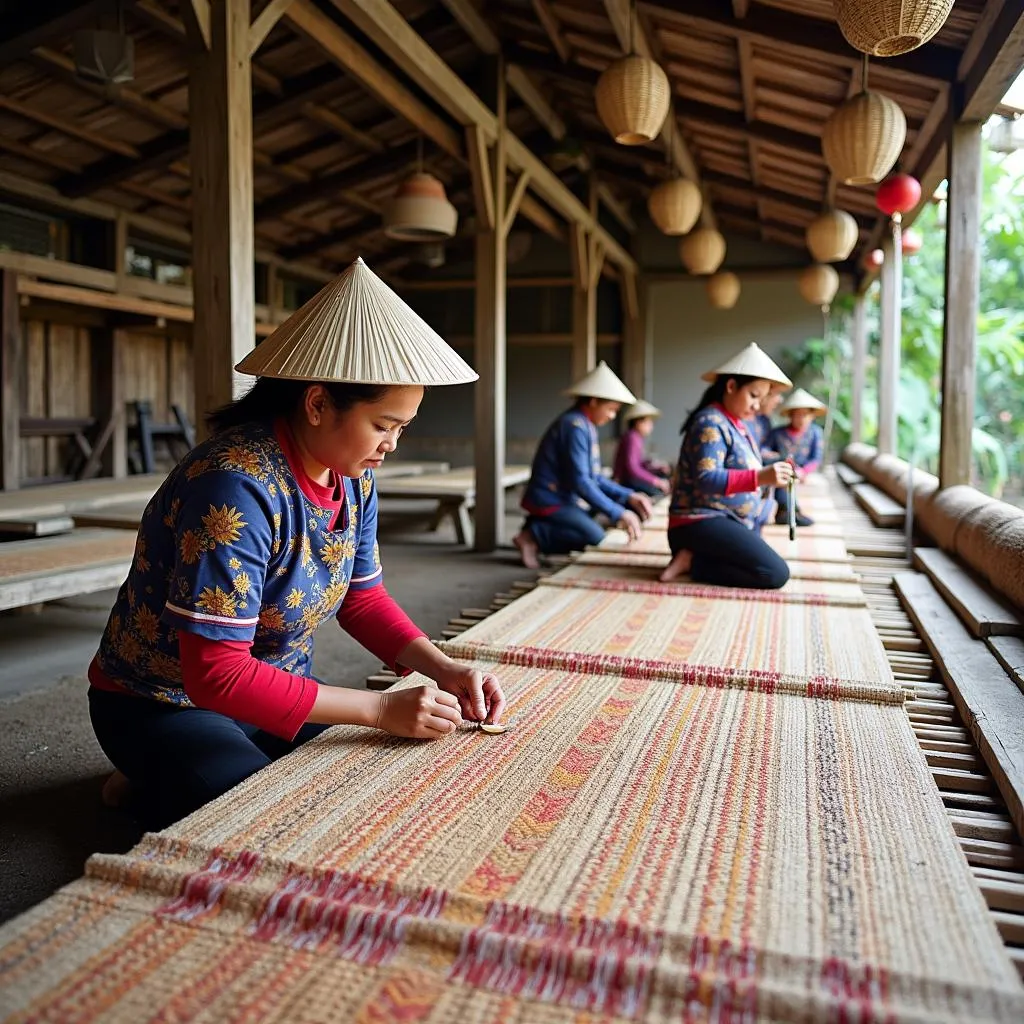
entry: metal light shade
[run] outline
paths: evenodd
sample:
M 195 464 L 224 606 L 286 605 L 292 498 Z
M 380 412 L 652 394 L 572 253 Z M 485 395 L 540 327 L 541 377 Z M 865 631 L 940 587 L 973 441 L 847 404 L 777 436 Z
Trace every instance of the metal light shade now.
M 1024 119 L 1020 118 L 1001 119 L 993 128 L 989 137 L 989 147 L 992 151 L 1002 153 L 1010 153 L 1024 149 Z
M 398 240 L 423 242 L 453 237 L 456 230 L 458 216 L 455 208 L 446 197 L 443 184 L 432 175 L 417 171 L 400 185 L 384 214 L 385 235 Z
M 134 39 L 123 33 L 96 29 L 77 31 L 73 37 L 73 54 L 76 73 L 84 77 L 107 84 L 118 84 L 134 80 Z
M 858 239 L 858 226 L 854 218 L 847 212 L 833 209 L 823 213 L 808 225 L 805 235 L 808 248 L 815 260 L 822 264 L 842 261 L 848 258 Z

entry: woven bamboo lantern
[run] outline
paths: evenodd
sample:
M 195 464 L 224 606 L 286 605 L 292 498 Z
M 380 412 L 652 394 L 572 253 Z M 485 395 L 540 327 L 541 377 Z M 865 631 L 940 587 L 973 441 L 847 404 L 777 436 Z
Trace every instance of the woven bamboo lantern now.
M 741 288 L 740 281 L 736 274 L 729 272 L 721 272 L 715 274 L 706 281 L 706 289 L 709 300 L 712 306 L 717 309 L 725 310 L 733 308 L 738 300 Z
M 690 273 L 700 275 L 714 274 L 722 264 L 726 251 L 726 243 L 724 237 L 714 229 L 702 228 L 687 235 L 680 243 L 680 256 L 684 265 Z
M 849 213 L 839 210 L 829 210 L 819 216 L 807 227 L 805 236 L 808 248 L 815 260 L 820 263 L 838 262 L 847 259 L 855 246 L 859 233 L 856 221 Z
M 803 298 L 812 305 L 819 306 L 829 306 L 834 298 L 839 286 L 839 275 L 832 266 L 825 264 L 813 264 L 800 273 L 798 280 L 798 288 Z
M 702 196 L 697 186 L 689 180 L 678 178 L 660 183 L 651 193 L 648 199 L 648 208 L 652 221 L 664 234 L 672 236 L 686 235 L 692 228 L 700 215 L 702 204 Z
M 822 134 L 822 148 L 825 161 L 838 180 L 849 185 L 875 184 L 885 177 L 898 159 L 906 138 L 906 118 L 900 106 L 890 98 L 879 93 L 865 91 L 840 105 L 827 121 Z
M 877 57 L 892 57 L 916 49 L 931 39 L 943 26 L 953 6 L 954 0 L 835 0 L 834 7 L 836 19 L 845 38 L 857 50 Z
M 606 128 L 617 143 L 631 146 L 648 144 L 659 135 L 668 114 L 671 90 L 667 75 L 657 63 L 641 56 L 634 54 L 616 61 L 601 74 L 595 89 L 595 98 L 598 115 Z

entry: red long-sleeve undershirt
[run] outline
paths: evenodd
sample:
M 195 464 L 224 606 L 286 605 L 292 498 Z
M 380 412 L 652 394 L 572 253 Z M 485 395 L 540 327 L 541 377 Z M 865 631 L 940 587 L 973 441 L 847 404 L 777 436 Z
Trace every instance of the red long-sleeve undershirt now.
M 278 669 L 252 656 L 249 641 L 214 640 L 178 629 L 179 651 L 184 689 L 194 705 L 226 715 L 291 740 L 311 713 L 317 692 L 317 681 Z M 417 638 L 425 636 L 381 585 L 348 592 L 337 614 L 337 621 L 354 639 L 396 671 L 402 670 L 396 660 L 401 651 Z M 302 492 L 320 507 L 333 511 L 332 527 L 343 506 L 343 489 L 333 477 L 327 486 L 314 482 L 305 471 L 288 428 L 282 422 L 275 432 Z M 93 663 L 89 672 L 90 683 L 97 688 L 125 692 Z

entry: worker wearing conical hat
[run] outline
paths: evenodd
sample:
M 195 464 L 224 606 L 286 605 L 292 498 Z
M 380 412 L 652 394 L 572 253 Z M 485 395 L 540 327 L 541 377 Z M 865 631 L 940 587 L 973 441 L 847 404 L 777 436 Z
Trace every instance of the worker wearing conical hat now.
M 818 470 L 822 462 L 824 446 L 822 430 L 815 421 L 816 417 L 825 413 L 828 407 L 802 388 L 798 388 L 789 395 L 779 411 L 788 418 L 790 424 L 773 429 L 768 445 L 782 457 L 793 464 L 798 481 L 802 481 Z M 787 522 L 789 495 L 787 488 L 778 488 L 775 493 L 778 506 L 776 521 L 782 523 Z M 796 509 L 796 522 L 798 526 L 813 526 L 813 519 L 803 514 L 798 505 Z
M 640 400 L 622 415 L 624 430 L 619 442 L 613 464 L 612 479 L 633 491 L 638 491 L 653 497 L 669 493 L 671 489 L 670 483 L 671 467 L 664 463 L 646 457 L 644 449 L 646 439 L 653 429 L 656 419 L 661 416 L 661 411 L 650 403 Z
M 603 360 L 599 365 L 563 393 L 575 399 L 574 406 L 559 416 L 547 429 L 537 450 L 522 504 L 529 516 L 514 540 L 526 567 L 537 568 L 539 554 L 562 554 L 600 543 L 606 531 L 594 517 L 600 514 L 638 538 L 642 521 L 652 513 L 648 496 L 614 482 L 602 474 L 597 428 L 612 421 L 624 404 L 633 405 L 637 400 Z
M 132 569 L 118 595 L 89 674 L 91 716 L 100 745 L 118 770 L 104 792 L 110 802 L 133 798 L 147 828 L 163 827 L 220 794 L 331 724 L 358 724 L 408 738 L 432 739 L 447 735 L 465 719 L 496 722 L 505 702 L 497 679 L 455 662 L 436 649 L 385 591 L 376 537 L 377 503 L 373 470 L 391 453 L 419 408 L 425 387 L 475 381 L 476 373 L 360 260 L 295 313 L 235 368 L 258 378 L 248 394 L 208 416 L 211 434 L 174 469 L 145 510 Z M 332 617 L 354 638 L 397 671 L 417 670 L 437 683 L 382 694 L 321 684 L 312 675 L 314 631 Z
M 710 384 L 682 428 L 682 439 L 670 509 L 668 538 L 672 559 L 660 578 L 668 582 L 687 572 L 697 581 L 726 586 L 769 589 L 782 587 L 790 575 L 785 561 L 760 537 L 761 529 L 776 507 L 773 498 L 761 499 L 761 487 L 785 487 L 794 471 L 787 461 L 764 466 L 758 444 L 746 425 L 775 385 L 792 386 L 783 371 L 754 343 L 732 358 L 702 376 Z

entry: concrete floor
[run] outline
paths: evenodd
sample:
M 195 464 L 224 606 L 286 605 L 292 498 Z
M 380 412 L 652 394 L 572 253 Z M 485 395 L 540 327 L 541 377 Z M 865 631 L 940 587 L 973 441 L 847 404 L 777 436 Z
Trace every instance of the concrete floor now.
M 124 852 L 138 840 L 139 830 L 130 818 L 101 806 L 99 791 L 111 767 L 95 742 L 88 717 L 85 672 L 102 632 L 113 597 L 111 592 L 46 605 L 39 613 L 0 614 L 0 922 L 22 912 L 81 874 L 85 859 L 94 852 Z M 492 556 L 479 556 L 458 546 L 451 525 L 446 522 L 436 534 L 425 532 L 430 507 L 411 503 L 398 512 L 382 511 L 380 534 L 386 586 L 416 622 L 433 638 L 462 607 L 488 605 L 493 595 L 516 580 L 529 578 L 511 547 Z M 315 670 L 320 678 L 339 685 L 361 687 L 366 677 L 381 668 L 378 661 L 329 621 L 316 635 Z M 506 536 L 511 537 L 520 521 L 510 500 Z

